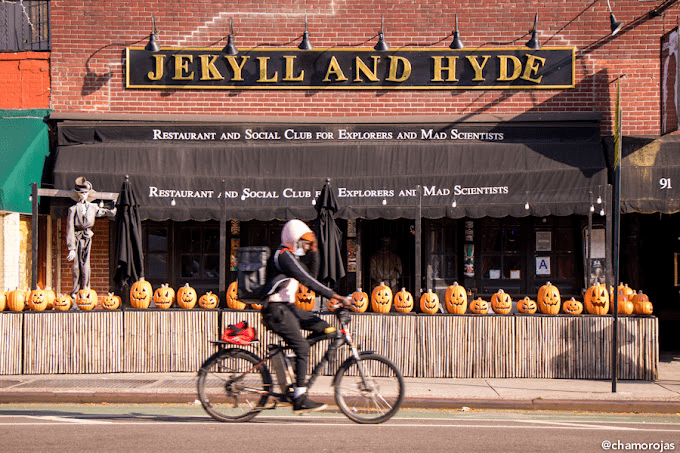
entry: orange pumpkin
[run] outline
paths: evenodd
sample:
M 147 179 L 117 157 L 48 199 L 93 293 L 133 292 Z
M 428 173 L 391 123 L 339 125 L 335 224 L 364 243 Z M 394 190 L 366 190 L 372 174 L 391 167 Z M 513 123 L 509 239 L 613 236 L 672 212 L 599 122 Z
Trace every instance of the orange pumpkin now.
M 7 296 L 7 306 L 8 310 L 13 311 L 19 312 L 23 311 L 26 307 L 26 299 L 27 301 L 26 291 L 16 289 L 9 292 Z
M 575 315 L 582 314 L 584 307 L 581 302 L 576 300 L 572 297 L 571 299 L 567 300 L 563 303 L 562 310 L 567 314 Z
M 537 299 L 537 304 L 541 313 L 548 314 L 558 314 L 561 306 L 561 296 L 558 288 L 549 282 L 539 288 Z
M 408 313 L 412 311 L 414 307 L 414 301 L 413 297 L 410 292 L 405 290 L 407 289 L 403 288 L 395 294 L 394 298 L 394 302 L 395 310 L 400 313 Z
M 507 314 L 511 312 L 512 306 L 512 300 L 509 294 L 505 293 L 502 289 L 499 289 L 498 292 L 493 294 L 491 300 L 491 307 L 494 312 L 498 314 Z
M 6 307 L 7 303 L 7 295 L 6 291 L 0 291 L 0 311 L 4 311 Z
M 355 292 L 353 292 L 351 297 L 354 304 L 350 308 L 352 311 L 361 313 L 366 312 L 369 304 L 369 299 L 367 293 L 362 291 L 362 288 L 358 288 Z
M 192 309 L 195 305 L 197 301 L 197 294 L 194 288 L 192 288 L 188 283 L 184 283 L 186 284 L 178 289 L 176 298 L 177 304 L 180 308 L 188 309 Z
M 381 284 L 375 287 L 372 292 L 371 299 L 371 307 L 373 312 L 380 313 L 387 313 L 391 310 L 393 296 L 391 288 L 388 285 L 387 287 L 383 281 Z
M 200 308 L 207 309 L 213 309 L 217 307 L 219 300 L 217 295 L 209 291 L 200 297 L 198 302 Z
M 475 314 L 487 314 L 489 309 L 489 303 L 486 301 L 478 297 L 477 299 L 473 300 L 470 304 L 470 311 Z
M 626 294 L 625 299 L 621 299 L 622 296 L 619 296 L 618 305 L 618 314 L 629 315 L 633 314 L 634 310 L 634 305 L 633 301 L 629 299 Z
M 98 297 L 96 291 L 89 288 L 83 288 L 77 292 L 76 299 L 76 304 L 80 310 L 84 310 L 86 311 L 93 310 L 97 306 L 98 302 Z
M 251 309 L 257 310 L 261 310 L 263 308 L 263 304 L 253 303 L 250 304 Z
M 112 292 L 110 292 L 101 299 L 101 304 L 104 309 L 110 310 L 114 310 L 119 308 L 121 304 L 121 297 L 116 295 Z
M 653 306 L 647 295 L 640 291 L 632 297 L 632 301 L 634 305 L 633 313 L 637 315 L 651 315 L 653 312 Z
M 630 293 L 630 288 L 625 284 L 619 284 L 618 289 L 618 314 L 626 314 L 625 311 L 627 311 L 629 305 L 628 303 L 632 296 Z M 614 291 L 613 286 L 610 290 L 610 304 L 609 313 L 613 313 L 614 297 Z M 626 313 L 628 314 L 632 314 L 632 308 L 630 313 Z
M 533 300 L 526 296 L 517 302 L 517 308 L 518 312 L 526 314 L 533 314 L 537 312 L 538 308 L 536 301 Z
M 244 310 L 247 304 L 238 300 L 238 282 L 234 280 L 229 286 L 227 290 L 226 299 L 227 307 L 231 309 L 238 310 Z
M 53 303 L 56 296 L 52 290 L 47 288 L 43 289 L 38 288 L 38 289 L 32 291 L 29 298 L 29 305 L 32 311 L 43 311 L 47 309 L 51 309 L 53 307 Z
M 420 301 L 420 309 L 423 313 L 432 314 L 436 314 L 439 310 L 439 299 L 437 294 L 428 289 L 428 292 L 422 294 Z
M 171 307 L 175 301 L 176 294 L 173 288 L 169 287 L 169 284 L 165 283 L 155 290 L 153 298 L 154 303 L 155 307 L 163 309 L 167 309 Z
M 132 308 L 147 309 L 149 306 L 153 296 L 153 291 L 150 283 L 143 278 L 141 278 L 133 284 L 130 291 L 130 304 Z
M 454 284 L 448 287 L 445 294 L 445 305 L 448 313 L 455 314 L 465 314 L 468 303 L 466 289 L 455 281 Z
M 313 311 L 315 304 L 315 298 L 316 300 L 315 292 L 301 284 L 299 284 L 296 293 L 295 305 L 299 308 L 306 311 Z
M 55 310 L 66 311 L 70 310 L 73 304 L 73 301 L 70 295 L 66 294 L 60 294 L 55 297 L 53 304 Z
M 599 282 L 587 289 L 584 298 L 584 305 L 586 310 L 589 314 L 600 315 L 606 315 L 609 310 L 609 293 L 607 290 L 605 285 L 601 285 Z

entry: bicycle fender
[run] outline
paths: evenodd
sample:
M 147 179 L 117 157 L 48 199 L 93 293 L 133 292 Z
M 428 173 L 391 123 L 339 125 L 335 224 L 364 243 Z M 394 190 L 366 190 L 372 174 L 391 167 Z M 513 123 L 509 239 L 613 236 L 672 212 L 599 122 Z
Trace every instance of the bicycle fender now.
M 204 361 L 204 364 L 215 357 L 222 354 L 226 351 L 227 352 L 239 352 L 244 353 L 255 358 L 258 362 L 263 360 L 259 356 L 250 351 L 243 348 L 235 347 L 230 347 L 228 348 L 223 348 L 212 354 L 209 358 Z M 203 368 L 203 365 L 200 367 Z
M 355 358 L 350 356 L 350 357 L 345 360 L 338 368 L 338 370 L 335 375 L 333 379 L 332 386 L 336 385 L 340 375 L 341 375 L 340 371 L 346 367 L 348 367 L 357 360 Z M 366 351 L 361 351 L 359 352 L 359 356 L 367 355 L 376 353 L 373 351 L 368 350 Z

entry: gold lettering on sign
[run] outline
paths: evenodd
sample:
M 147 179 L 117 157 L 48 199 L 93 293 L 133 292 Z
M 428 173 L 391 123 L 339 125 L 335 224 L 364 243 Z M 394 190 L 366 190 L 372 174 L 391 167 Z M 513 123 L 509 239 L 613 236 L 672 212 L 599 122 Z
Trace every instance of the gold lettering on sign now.
M 522 66 L 521 61 L 517 57 L 509 55 L 500 55 L 498 56 L 500 64 L 499 76 L 497 80 L 502 82 L 514 80 L 518 78 L 521 72 Z M 512 75 L 508 76 L 508 63 L 512 61 L 513 67 Z
M 545 64 L 546 60 L 547 59 L 543 58 L 527 54 L 527 61 L 524 72 L 521 77 L 523 79 L 531 82 L 540 83 L 543 76 L 537 78 L 531 78 L 531 75 L 537 73 L 541 66 Z
M 200 80 L 223 80 L 224 78 L 219 72 L 215 65 L 214 66 L 215 61 L 218 57 L 218 55 L 200 55 L 201 63 L 201 76 Z
M 236 61 L 236 56 L 225 56 L 234 74 L 231 80 L 234 81 L 244 81 L 242 74 L 242 70 L 246 62 L 249 58 L 249 56 L 243 56 L 240 66 Z
M 192 80 L 194 75 L 193 71 L 189 73 L 188 64 L 193 62 L 193 55 L 175 55 L 175 75 L 173 76 L 173 80 Z
M 270 78 L 268 78 L 268 67 L 267 69 L 269 57 L 256 57 L 259 61 L 260 65 L 260 76 L 257 82 L 277 82 L 278 78 L 278 71 L 275 71 L 273 76 Z
M 465 57 L 469 61 L 475 72 L 475 77 L 472 81 L 485 81 L 482 73 L 483 69 L 487 62 L 490 56 L 483 56 L 483 61 L 480 65 L 477 60 L 477 56 L 469 55 Z
M 341 69 L 339 64 L 335 56 L 332 56 L 326 74 L 325 79 L 324 77 L 323 82 L 331 82 L 330 77 L 332 75 L 334 75 L 336 79 L 335 82 L 341 82 L 349 80 L 345 76 Z
M 304 75 L 304 70 L 301 71 L 299 77 L 294 77 L 293 72 L 294 74 L 294 62 L 295 56 L 284 56 L 286 63 L 285 69 L 286 69 L 285 75 L 282 81 L 289 82 L 299 82 L 303 81 Z
M 164 61 L 165 55 L 161 55 L 155 54 L 153 56 L 155 60 L 155 72 L 150 72 L 146 75 L 150 80 L 155 81 L 160 80 L 163 76 Z
M 456 72 L 456 63 L 459 56 L 446 56 L 448 63 L 445 67 L 441 64 L 444 57 L 438 56 L 433 56 L 432 58 L 434 61 L 434 76 L 431 82 L 443 82 L 442 72 L 447 70 L 448 76 L 446 80 L 448 82 L 458 82 L 455 72 Z
M 402 82 L 406 80 L 410 77 L 412 70 L 411 64 L 406 58 L 397 56 L 389 56 L 390 62 L 390 66 L 389 75 L 386 80 L 392 82 Z M 397 75 L 400 61 L 403 65 L 404 69 L 402 74 L 399 78 Z
M 378 83 L 379 79 L 376 75 L 377 71 L 377 65 L 380 59 L 380 56 L 371 56 L 373 63 L 373 70 L 371 71 L 365 63 L 357 56 L 355 58 L 355 62 L 356 72 L 354 82 L 362 82 L 363 80 L 360 75 L 360 72 L 367 77 L 369 81 Z

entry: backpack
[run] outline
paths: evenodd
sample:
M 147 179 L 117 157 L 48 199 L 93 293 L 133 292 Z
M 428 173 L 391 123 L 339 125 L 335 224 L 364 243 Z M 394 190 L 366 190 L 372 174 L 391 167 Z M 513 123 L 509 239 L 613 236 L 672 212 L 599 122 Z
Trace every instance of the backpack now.
M 240 345 L 247 345 L 254 341 L 257 335 L 257 330 L 248 325 L 247 321 L 242 321 L 235 325 L 229 325 L 222 335 L 221 340 L 228 343 Z
M 238 299 L 243 302 L 248 301 L 260 301 L 265 298 L 264 290 L 266 282 L 266 274 L 267 262 L 271 253 L 270 247 L 265 246 L 253 246 L 249 247 L 239 247 L 237 251 L 238 267 L 237 276 L 238 282 L 237 287 L 238 295 Z

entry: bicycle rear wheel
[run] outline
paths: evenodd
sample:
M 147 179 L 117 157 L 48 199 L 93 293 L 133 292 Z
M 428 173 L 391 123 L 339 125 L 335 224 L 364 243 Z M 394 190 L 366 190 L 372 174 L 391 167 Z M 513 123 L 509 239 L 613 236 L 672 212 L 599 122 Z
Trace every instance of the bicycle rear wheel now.
M 335 377 L 335 400 L 341 411 L 349 418 L 358 423 L 366 424 L 370 423 L 375 424 L 386 421 L 396 414 L 402 404 L 405 390 L 403 377 L 397 367 L 388 359 L 377 354 L 361 354 L 359 361 L 350 358 L 342 364 Z
M 215 419 L 222 422 L 235 421 L 248 421 L 257 415 L 265 406 L 271 389 L 272 379 L 268 369 L 257 356 L 243 349 L 231 348 L 219 351 L 206 360 L 199 371 L 197 385 L 199 398 L 206 412 Z

